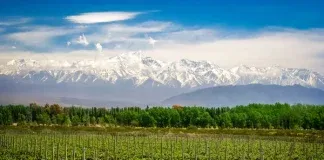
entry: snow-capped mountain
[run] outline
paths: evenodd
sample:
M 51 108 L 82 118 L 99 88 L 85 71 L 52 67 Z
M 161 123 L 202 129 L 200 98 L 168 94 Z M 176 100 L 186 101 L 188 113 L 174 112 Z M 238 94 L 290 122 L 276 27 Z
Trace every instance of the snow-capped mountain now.
M 150 86 L 159 87 L 163 86 L 177 88 L 201 88 L 213 86 L 255 84 L 255 83 L 264 84 L 289 85 L 298 84 L 304 86 L 324 89 L 324 77 L 318 73 L 305 69 L 284 68 L 276 66 L 272 67 L 250 67 L 242 65 L 229 69 L 225 69 L 207 61 L 193 61 L 185 59 L 174 62 L 165 62 L 153 59 L 145 56 L 140 52 L 134 52 L 132 53 L 126 53 L 113 57 L 94 60 L 70 61 L 49 60 L 45 59 L 40 61 L 29 59 L 17 59 L 9 61 L 6 65 L 0 66 L 0 75 L 11 77 L 13 81 L 18 82 L 38 84 L 39 83 L 49 83 L 53 84 L 62 83 L 74 83 L 114 84 L 120 81 L 131 81 L 132 85 L 136 87 L 145 86 Z
M 303 69 L 282 68 L 277 66 L 261 68 L 257 67 L 239 66 L 229 69 L 222 68 L 213 63 L 206 61 L 193 61 L 185 59 L 174 62 L 164 62 L 145 56 L 140 52 L 134 52 L 121 54 L 117 56 L 106 58 L 101 57 L 96 60 L 84 60 L 80 61 L 62 60 L 52 60 L 14 59 L 0 66 L 0 104 L 17 103 L 22 103 L 27 104 L 34 101 L 38 103 L 56 103 L 68 105 L 74 104 L 79 105 L 94 105 L 103 104 L 119 106 L 126 104 L 142 105 L 155 104 L 173 96 L 193 91 L 197 89 L 206 88 L 214 86 L 255 84 L 292 85 L 297 84 L 308 87 L 312 87 L 324 89 L 324 77 L 318 73 Z

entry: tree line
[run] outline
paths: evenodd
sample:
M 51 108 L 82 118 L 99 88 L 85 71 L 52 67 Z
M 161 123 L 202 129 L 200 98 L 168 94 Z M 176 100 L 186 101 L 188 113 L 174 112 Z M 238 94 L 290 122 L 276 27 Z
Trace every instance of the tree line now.
M 251 104 L 244 106 L 242 105 L 234 107 L 222 107 L 216 108 L 200 107 L 194 106 L 190 107 L 175 105 L 171 107 L 149 107 L 143 108 L 137 107 L 115 108 L 92 108 L 74 107 L 63 107 L 56 104 L 42 106 L 32 103 L 28 106 L 20 105 L 12 105 L 0 106 L 0 125 L 54 125 L 77 126 L 89 126 L 93 125 L 112 126 L 125 126 L 148 127 L 158 127 L 162 128 L 171 127 L 179 128 L 188 127 L 211 128 L 246 128 L 289 129 L 311 129 L 324 130 L 324 106 L 316 105 L 308 105 L 298 104 L 292 105 L 279 103 L 271 104 Z

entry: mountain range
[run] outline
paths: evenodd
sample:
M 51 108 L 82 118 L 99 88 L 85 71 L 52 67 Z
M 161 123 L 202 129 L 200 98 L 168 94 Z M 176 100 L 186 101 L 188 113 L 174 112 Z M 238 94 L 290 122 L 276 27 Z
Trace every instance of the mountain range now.
M 207 61 L 195 61 L 184 59 L 173 62 L 165 62 L 148 57 L 139 51 L 139 52 L 124 53 L 113 57 L 90 60 L 73 61 L 71 60 L 53 60 L 45 59 L 41 60 L 25 59 L 14 59 L 0 66 L 0 95 L 7 98 L 0 98 L 0 103 L 5 101 L 12 102 L 21 103 L 26 100 L 45 101 L 55 101 L 63 103 L 61 99 L 81 99 L 96 100 L 102 103 L 109 102 L 115 102 L 141 104 L 151 104 L 158 103 L 170 97 L 200 89 L 217 86 L 258 84 L 287 86 L 292 85 L 300 85 L 306 87 L 324 89 L 324 77 L 318 73 L 305 69 L 289 68 L 285 68 L 277 66 L 267 67 L 250 67 L 242 65 L 227 69 L 222 68 L 211 62 Z

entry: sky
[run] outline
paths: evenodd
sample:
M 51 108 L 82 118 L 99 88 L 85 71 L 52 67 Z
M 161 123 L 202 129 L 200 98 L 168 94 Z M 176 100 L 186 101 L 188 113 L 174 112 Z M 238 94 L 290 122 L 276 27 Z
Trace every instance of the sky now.
M 233 67 L 238 65 L 259 66 L 257 67 L 278 66 L 293 68 L 306 68 L 324 74 L 324 1 L 297 1 L 279 1 L 275 0 L 269 1 L 259 1 L 255 0 L 239 1 L 230 0 L 226 1 L 189 0 L 183 1 L 150 1 L 146 0 L 118 1 L 104 0 L 94 1 L 74 0 L 66 2 L 62 0 L 50 1 L 39 0 L 29 1 L 12 0 L 0 2 L 0 64 L 4 64 L 11 59 L 21 58 L 42 59 L 40 58 L 54 59 L 79 60 L 92 58 L 96 55 L 103 57 L 109 57 L 128 52 L 141 50 L 145 55 L 164 61 L 176 61 L 181 59 L 202 60 L 208 60 L 222 67 Z

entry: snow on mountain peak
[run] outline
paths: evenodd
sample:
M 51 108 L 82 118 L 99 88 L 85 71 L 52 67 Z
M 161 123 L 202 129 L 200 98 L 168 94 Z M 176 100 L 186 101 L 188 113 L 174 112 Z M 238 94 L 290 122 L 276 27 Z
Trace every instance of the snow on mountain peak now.
M 7 62 L 7 64 L 0 67 L 0 75 L 7 75 L 15 77 L 14 79 L 18 81 L 24 81 L 28 80 L 34 83 L 54 82 L 59 83 L 70 82 L 95 83 L 102 82 L 115 83 L 120 80 L 132 80 L 136 86 L 146 85 L 150 83 L 154 86 L 154 84 L 175 87 L 200 87 L 224 85 L 247 84 L 255 83 L 266 84 L 291 85 L 298 84 L 305 86 L 310 86 L 320 88 L 324 88 L 324 77 L 318 73 L 310 71 L 306 69 L 299 69 L 283 68 L 278 66 L 266 67 L 252 67 L 241 65 L 227 70 L 220 67 L 213 63 L 206 61 L 196 61 L 185 59 L 170 63 L 163 62 L 144 55 L 142 51 L 119 54 L 113 57 L 95 60 L 68 61 L 66 60 L 61 61 L 57 60 L 46 60 L 18 59 Z
M 12 61 L 8 61 L 7 64 L 8 65 L 15 65 L 16 64 L 16 60 L 10 60 Z

